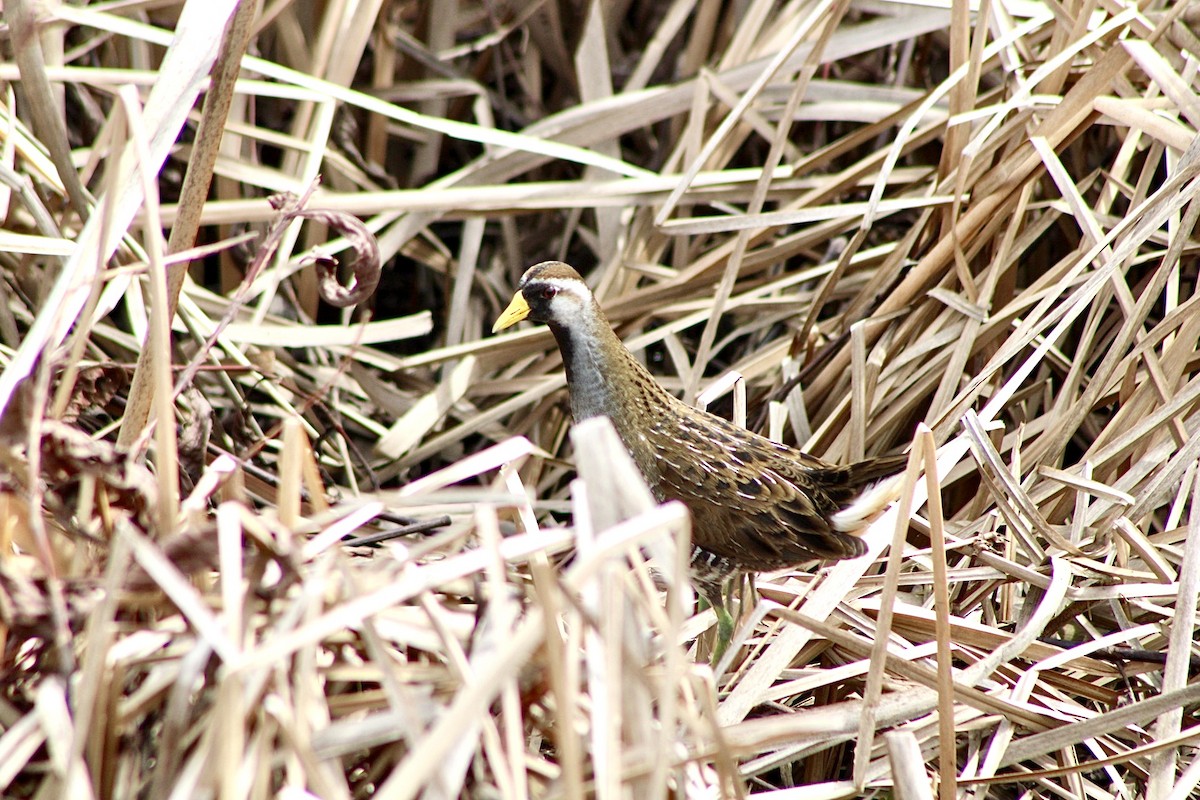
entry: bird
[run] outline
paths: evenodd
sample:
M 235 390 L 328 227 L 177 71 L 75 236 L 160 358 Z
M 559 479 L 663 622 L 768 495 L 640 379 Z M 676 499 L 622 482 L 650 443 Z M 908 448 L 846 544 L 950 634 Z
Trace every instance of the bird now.
M 565 262 L 547 261 L 531 266 L 521 278 L 515 295 L 493 325 L 493 334 L 526 320 L 546 324 L 555 338 L 564 363 L 573 419 L 577 423 L 596 416 L 607 416 L 658 502 L 681 501 L 693 516 L 690 574 L 693 585 L 715 610 L 723 609 L 721 588 L 727 580 L 745 573 L 776 571 L 815 560 L 849 559 L 863 555 L 867 549 L 860 533 L 897 497 L 898 480 L 892 476 L 905 467 L 907 456 L 886 456 L 838 466 L 759 435 L 708 412 L 691 406 L 663 388 L 620 340 L 581 275 Z

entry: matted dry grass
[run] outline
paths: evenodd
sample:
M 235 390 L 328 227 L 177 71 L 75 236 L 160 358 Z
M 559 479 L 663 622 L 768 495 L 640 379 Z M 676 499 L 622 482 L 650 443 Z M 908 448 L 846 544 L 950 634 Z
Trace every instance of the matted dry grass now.
M 1200 7 L 1183 1 L 721 2 L 346 3 L 135 0 L 78 6 L 6 1 L 0 127 L 2 468 L 0 472 L 0 792 L 9 797 L 726 797 L 1057 797 L 1181 799 L 1198 793 L 1196 604 L 1200 574 L 1200 326 L 1195 229 L 1200 168 Z M 724 659 L 710 667 L 712 612 L 696 612 L 682 571 L 689 520 L 677 505 L 656 506 L 602 422 L 568 431 L 559 356 L 545 330 L 485 335 L 526 265 L 557 256 L 581 268 L 628 345 L 679 393 L 834 461 L 910 448 L 903 499 L 865 535 L 871 552 L 856 561 L 761 577 L 741 594 L 739 631 Z M 377 236 L 384 269 L 371 314 L 322 306 L 308 248 L 339 254 L 352 244 L 321 221 L 280 223 L 267 195 L 304 192 L 321 177 L 307 207 L 358 215 Z

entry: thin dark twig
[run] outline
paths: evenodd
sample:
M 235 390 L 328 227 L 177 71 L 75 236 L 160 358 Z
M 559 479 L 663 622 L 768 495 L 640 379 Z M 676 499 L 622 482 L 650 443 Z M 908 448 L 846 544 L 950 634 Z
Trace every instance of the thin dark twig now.
M 355 537 L 347 537 L 343 539 L 343 544 L 348 547 L 376 545 L 385 541 L 416 533 L 421 533 L 450 525 L 451 518 L 447 515 L 394 528 L 388 529 L 367 535 Z

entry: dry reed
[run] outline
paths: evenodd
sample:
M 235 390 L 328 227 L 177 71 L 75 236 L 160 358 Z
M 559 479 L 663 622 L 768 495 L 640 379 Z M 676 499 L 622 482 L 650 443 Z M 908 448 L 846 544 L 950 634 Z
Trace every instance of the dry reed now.
M 516 3 L 111 2 L 77 6 L 6 0 L 0 106 L 0 397 L 3 464 L 0 468 L 0 794 L 16 797 L 724 797 L 1056 797 L 1180 799 L 1200 795 L 1196 614 L 1200 560 L 1200 323 L 1194 198 L 1200 179 L 1200 6 L 1181 1 L 1078 0 Z M 485 334 L 527 264 L 568 259 L 585 273 L 622 336 L 671 389 L 833 461 L 910 448 L 903 499 L 868 532 L 864 559 L 765 576 L 742 590 L 738 632 L 723 660 L 710 666 L 712 612 L 696 612 L 683 574 L 689 519 L 678 505 L 656 506 L 604 423 L 569 428 L 558 352 L 544 330 Z M 382 274 L 359 260 L 358 289 L 381 277 L 368 311 L 334 309 L 314 268 L 367 247 L 343 215 L 358 215 L 377 239 Z M 309 193 L 316 219 L 281 214 L 268 196 Z

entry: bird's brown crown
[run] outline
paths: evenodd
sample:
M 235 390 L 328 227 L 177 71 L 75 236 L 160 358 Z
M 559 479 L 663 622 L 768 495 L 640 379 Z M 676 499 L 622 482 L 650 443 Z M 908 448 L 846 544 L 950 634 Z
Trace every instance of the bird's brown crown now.
M 545 261 L 531 267 L 523 274 L 518 287 L 523 288 L 529 284 L 534 282 L 560 280 L 584 282 L 582 276 L 573 268 L 567 264 L 559 261 Z

